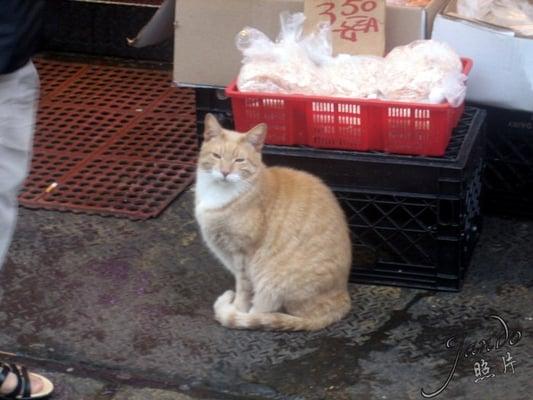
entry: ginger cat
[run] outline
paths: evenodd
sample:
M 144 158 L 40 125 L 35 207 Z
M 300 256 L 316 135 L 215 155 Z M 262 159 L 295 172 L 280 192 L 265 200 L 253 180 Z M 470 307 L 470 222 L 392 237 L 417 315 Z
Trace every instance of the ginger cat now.
M 200 152 L 197 170 L 195 212 L 203 238 L 210 249 L 236 279 L 236 293 L 228 290 L 218 298 L 214 305 L 215 318 L 225 327 L 243 329 L 288 330 L 318 330 L 340 320 L 349 312 L 351 305 L 347 285 L 351 262 L 351 242 L 345 216 L 332 192 L 316 177 L 304 172 L 282 167 L 267 167 L 262 163 L 261 152 L 267 129 L 265 124 L 258 125 L 245 134 L 223 129 L 214 116 L 208 114 L 205 119 L 204 142 Z

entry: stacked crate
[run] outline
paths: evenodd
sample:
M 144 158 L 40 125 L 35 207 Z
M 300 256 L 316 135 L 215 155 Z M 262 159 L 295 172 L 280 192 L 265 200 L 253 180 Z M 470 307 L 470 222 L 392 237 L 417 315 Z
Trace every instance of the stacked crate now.
M 460 290 L 481 226 L 480 198 L 485 146 L 484 129 L 485 112 L 474 108 L 467 108 L 454 132 L 444 157 L 418 157 L 395 155 L 378 152 L 352 152 L 290 147 L 266 146 L 264 158 L 267 164 L 288 166 L 305 170 L 321 177 L 334 191 L 345 210 L 351 231 L 354 251 L 354 263 L 351 277 L 354 282 L 392 285 L 441 290 Z
M 484 178 L 484 187 L 485 191 L 484 204 L 487 211 L 494 214 L 533 217 L 533 112 L 516 111 L 482 106 L 487 109 L 487 166 Z

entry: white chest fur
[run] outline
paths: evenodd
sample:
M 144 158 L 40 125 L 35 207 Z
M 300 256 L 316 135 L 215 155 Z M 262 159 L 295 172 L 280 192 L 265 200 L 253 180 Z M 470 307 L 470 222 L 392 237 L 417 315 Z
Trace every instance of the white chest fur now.
M 197 176 L 195 194 L 195 215 L 200 227 L 203 238 L 209 248 L 228 269 L 232 272 L 232 259 L 230 254 L 224 250 L 225 246 L 220 246 L 213 235 L 213 227 L 220 227 L 221 218 L 225 218 L 216 211 L 235 200 L 247 190 L 248 185 L 241 181 L 223 181 L 216 175 L 205 172 L 198 171 Z
M 197 171 L 196 190 L 195 213 L 197 218 L 200 218 L 205 211 L 220 209 L 233 201 L 246 191 L 247 187 L 246 183 L 242 181 L 224 181 L 210 173 L 202 171 Z

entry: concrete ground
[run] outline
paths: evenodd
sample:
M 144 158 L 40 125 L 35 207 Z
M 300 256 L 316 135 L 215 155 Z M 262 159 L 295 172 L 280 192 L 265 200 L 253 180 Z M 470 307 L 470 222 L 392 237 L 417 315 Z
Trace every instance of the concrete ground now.
M 190 399 L 423 399 L 421 388 L 430 396 L 451 379 L 437 399 L 492 399 L 523 400 L 531 398 L 533 369 L 533 221 L 488 217 L 463 289 L 460 293 L 440 293 L 418 290 L 351 284 L 353 309 L 348 318 L 328 329 L 313 333 L 276 333 L 226 330 L 214 321 L 211 306 L 218 295 L 233 285 L 232 277 L 217 263 L 202 244 L 192 214 L 192 192 L 187 192 L 157 219 L 142 222 L 69 213 L 21 210 L 18 229 L 0 280 L 0 359 L 21 361 L 52 378 L 57 388 L 53 400 Z M 501 320 L 509 326 L 507 341 Z M 456 360 L 455 374 L 450 373 Z

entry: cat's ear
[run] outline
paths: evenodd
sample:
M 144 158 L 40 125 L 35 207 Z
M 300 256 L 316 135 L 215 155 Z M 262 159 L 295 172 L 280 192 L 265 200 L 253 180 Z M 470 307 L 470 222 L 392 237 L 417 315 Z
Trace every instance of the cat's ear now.
M 217 136 L 222 132 L 222 128 L 215 116 L 209 113 L 205 116 L 204 125 L 204 140 L 207 141 Z
M 267 126 L 265 123 L 261 123 L 250 130 L 246 133 L 246 139 L 259 153 L 264 145 L 265 138 L 267 133 Z

